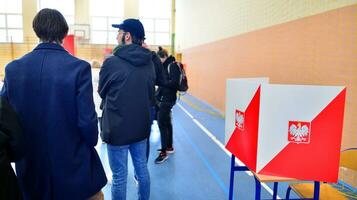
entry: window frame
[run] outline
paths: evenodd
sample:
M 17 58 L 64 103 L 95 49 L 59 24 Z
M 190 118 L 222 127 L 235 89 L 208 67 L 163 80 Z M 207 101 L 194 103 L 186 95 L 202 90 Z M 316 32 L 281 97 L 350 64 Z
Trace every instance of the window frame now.
M 116 28 L 112 28 L 110 23 L 114 18 L 119 21 L 118 22 L 119 24 L 122 20 L 123 22 L 123 17 L 113 16 L 90 16 L 91 25 L 90 32 L 91 37 L 90 40 L 90 44 L 99 45 L 115 45 L 117 44 L 116 39 L 113 43 L 109 42 L 112 40 L 110 38 L 111 34 L 109 33 L 117 33 L 118 30 Z M 105 31 L 106 33 L 106 41 L 107 42 L 103 43 L 94 42 L 93 39 L 92 35 L 94 35 L 93 32 L 103 32 Z M 104 18 L 106 23 L 105 27 L 107 28 L 103 29 L 93 29 L 93 18 Z
M 4 12 L 6 13 L 0 13 L 0 15 L 3 15 L 5 20 L 5 25 L 4 27 L 0 27 L 0 30 L 5 30 L 5 41 L 0 41 L 0 43 L 22 43 L 24 42 L 23 27 L 23 19 L 22 21 L 21 28 L 9 28 L 8 21 L 8 17 L 9 15 L 16 16 L 20 16 L 22 19 L 22 13 L 10 13 Z M 9 36 L 9 31 L 11 31 L 12 30 L 20 30 L 22 34 L 22 36 L 20 40 L 18 41 L 13 41 L 10 35 Z
M 72 0 L 73 2 L 73 14 L 70 15 L 66 14 L 62 11 L 57 8 L 54 7 L 50 7 L 51 9 L 55 9 L 59 11 L 64 16 L 66 21 L 68 24 L 68 26 L 74 25 L 75 23 L 75 5 L 76 7 L 75 2 L 77 0 Z M 47 7 L 43 7 L 42 9 L 41 4 L 42 1 L 47 1 L 45 0 L 37 0 L 37 11 L 39 11 L 44 8 L 48 8 Z M 69 21 L 73 22 L 73 24 L 71 23 L 69 23 Z M 70 19 L 72 20 L 69 20 Z
M 154 18 L 150 17 L 146 18 L 147 17 L 142 17 L 139 19 L 143 21 L 146 20 L 153 20 L 153 30 L 146 30 L 145 27 L 145 23 L 144 25 L 145 33 L 148 34 L 153 34 L 153 43 L 145 43 L 148 45 L 154 45 L 159 46 L 157 45 L 164 46 L 171 45 L 172 35 L 172 28 L 171 26 L 172 22 L 171 18 Z M 168 31 L 158 31 L 156 25 L 156 21 L 158 21 L 159 20 L 167 20 L 168 22 Z M 156 38 L 157 34 L 168 34 L 169 40 L 167 44 L 165 43 L 166 44 L 157 43 Z

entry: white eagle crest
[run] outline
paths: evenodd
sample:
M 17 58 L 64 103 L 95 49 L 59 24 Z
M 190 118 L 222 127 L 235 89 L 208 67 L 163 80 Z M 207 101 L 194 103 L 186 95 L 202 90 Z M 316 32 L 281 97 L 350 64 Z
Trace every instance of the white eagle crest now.
M 244 122 L 244 116 L 242 114 L 238 113 L 237 120 L 237 121 L 239 124 L 243 124 Z
M 290 138 L 297 142 L 305 142 L 306 140 L 306 138 L 304 138 L 308 135 L 309 129 L 307 125 L 305 125 L 301 126 L 301 123 L 298 123 L 297 126 L 294 124 L 292 124 L 289 128 L 289 130 L 290 134 L 294 137 Z
M 244 115 L 240 113 L 237 112 L 236 114 L 236 118 L 237 126 L 240 128 L 242 128 L 244 121 Z

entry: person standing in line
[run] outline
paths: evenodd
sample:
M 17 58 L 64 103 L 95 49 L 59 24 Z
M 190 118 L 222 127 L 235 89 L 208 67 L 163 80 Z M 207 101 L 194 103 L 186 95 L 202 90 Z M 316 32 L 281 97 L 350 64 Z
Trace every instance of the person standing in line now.
M 151 122 L 150 117 L 151 100 L 154 94 L 155 70 L 151 59 L 152 55 L 151 51 L 141 46 L 145 38 L 144 26 L 138 19 L 126 19 L 120 24 L 113 24 L 112 26 L 119 29 L 117 36 L 118 45 L 113 51 L 113 55 L 105 60 L 99 74 L 99 84 L 98 91 L 102 101 L 101 105 L 103 112 L 101 122 L 102 131 L 101 134 L 102 139 L 107 143 L 108 158 L 112 174 L 112 186 L 111 191 L 113 200 L 126 200 L 126 192 L 128 169 L 127 163 L 129 150 L 131 156 L 135 172 L 138 179 L 138 200 L 147 200 L 150 196 L 150 178 L 147 166 L 147 160 L 146 156 L 147 146 L 147 140 L 150 133 Z
M 157 53 L 162 63 L 163 63 L 164 71 L 167 75 L 167 80 L 165 84 L 160 86 L 156 92 L 156 97 L 158 109 L 157 115 L 159 128 L 160 132 L 161 142 L 161 149 L 159 149 L 160 152 L 158 156 L 155 160 L 155 163 L 158 164 L 163 163 L 168 158 L 168 154 L 174 153 L 173 142 L 172 112 L 171 111 L 176 102 L 177 96 L 177 88 L 179 83 L 180 75 L 179 66 L 177 65 L 173 56 L 169 56 L 166 50 L 159 46 L 159 50 Z
M 16 163 L 17 178 L 25 200 L 70 199 L 84 200 L 89 199 L 104 199 L 101 190 L 106 184 L 107 180 L 102 164 L 94 147 L 97 143 L 98 137 L 97 117 L 94 105 L 90 64 L 69 54 L 61 45 L 68 31 L 68 26 L 62 14 L 58 10 L 45 8 L 39 11 L 33 21 L 33 28 L 41 43 L 31 52 L 18 59 L 11 62 L 6 66 L 4 84 L 0 95 L 7 99 L 18 115 L 24 132 L 26 147 L 25 157 Z
M 22 194 L 15 174 L 11 166 L 11 162 L 19 161 L 25 154 L 25 139 L 23 135 L 23 131 L 19 120 L 17 115 L 11 106 L 8 102 L 4 97 L 0 97 L 0 178 L 0 199 L 22 200 Z
M 151 98 L 150 120 L 150 122 L 152 127 L 153 121 L 157 119 L 157 109 L 156 102 L 154 94 L 156 89 L 155 86 L 160 86 L 165 84 L 167 79 L 167 77 L 165 75 L 161 61 L 157 55 L 155 51 L 151 51 L 152 53 L 152 61 L 154 65 L 155 71 L 156 80 L 155 78 L 155 84 L 153 88 L 153 95 Z M 148 163 L 150 152 L 150 138 L 151 130 L 150 128 L 150 133 L 147 139 L 146 155 L 147 161 Z M 138 179 L 136 174 L 134 171 L 134 180 L 136 185 L 138 185 Z M 149 49 L 149 48 L 146 43 L 144 43 L 141 45 L 145 48 Z
M 154 65 L 155 71 L 155 77 L 156 75 L 155 84 L 153 89 L 154 93 L 153 94 L 155 94 L 155 90 L 156 90 L 155 86 L 157 86 L 157 87 L 165 85 L 167 81 L 167 76 L 164 70 L 163 65 L 160 59 L 155 51 L 151 51 L 152 53 L 152 61 Z M 155 95 L 153 95 L 151 99 L 152 100 L 151 115 L 151 120 L 150 118 L 151 124 L 152 124 L 154 120 L 158 119 L 157 118 L 157 111 L 156 113 L 157 107 L 156 102 Z M 149 160 L 150 148 L 150 142 L 148 137 L 147 146 L 147 153 L 146 151 L 147 160 Z M 143 47 L 148 48 L 148 46 L 144 43 L 143 42 Z

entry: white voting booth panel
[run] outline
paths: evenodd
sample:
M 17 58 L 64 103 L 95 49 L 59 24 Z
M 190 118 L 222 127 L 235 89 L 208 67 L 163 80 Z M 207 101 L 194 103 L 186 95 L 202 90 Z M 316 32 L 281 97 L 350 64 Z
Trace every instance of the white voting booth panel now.
M 226 132 L 226 147 L 231 152 L 251 169 L 257 173 L 262 174 L 294 178 L 304 180 L 310 180 L 330 182 L 337 182 L 338 175 L 339 157 L 342 133 L 346 87 L 322 86 L 296 85 L 256 84 L 256 91 L 252 96 L 252 83 L 248 81 L 233 81 L 227 80 Z M 252 97 L 248 102 L 246 97 L 241 97 L 240 94 Z
M 260 84 L 269 82 L 269 78 L 247 78 L 243 79 L 227 79 L 226 95 L 225 134 L 226 148 L 247 166 L 252 170 L 256 170 L 258 126 L 259 115 L 260 95 Z

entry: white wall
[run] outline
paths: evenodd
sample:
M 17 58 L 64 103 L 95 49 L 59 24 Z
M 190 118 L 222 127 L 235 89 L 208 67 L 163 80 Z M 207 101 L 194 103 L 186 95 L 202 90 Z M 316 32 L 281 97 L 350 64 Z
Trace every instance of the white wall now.
M 219 1 L 215 0 L 176 0 L 176 43 L 175 47 L 177 52 L 181 52 L 184 49 L 215 41 L 229 37 L 252 31 L 312 15 L 320 13 L 337 8 L 357 3 L 357 0 L 223 0 Z

